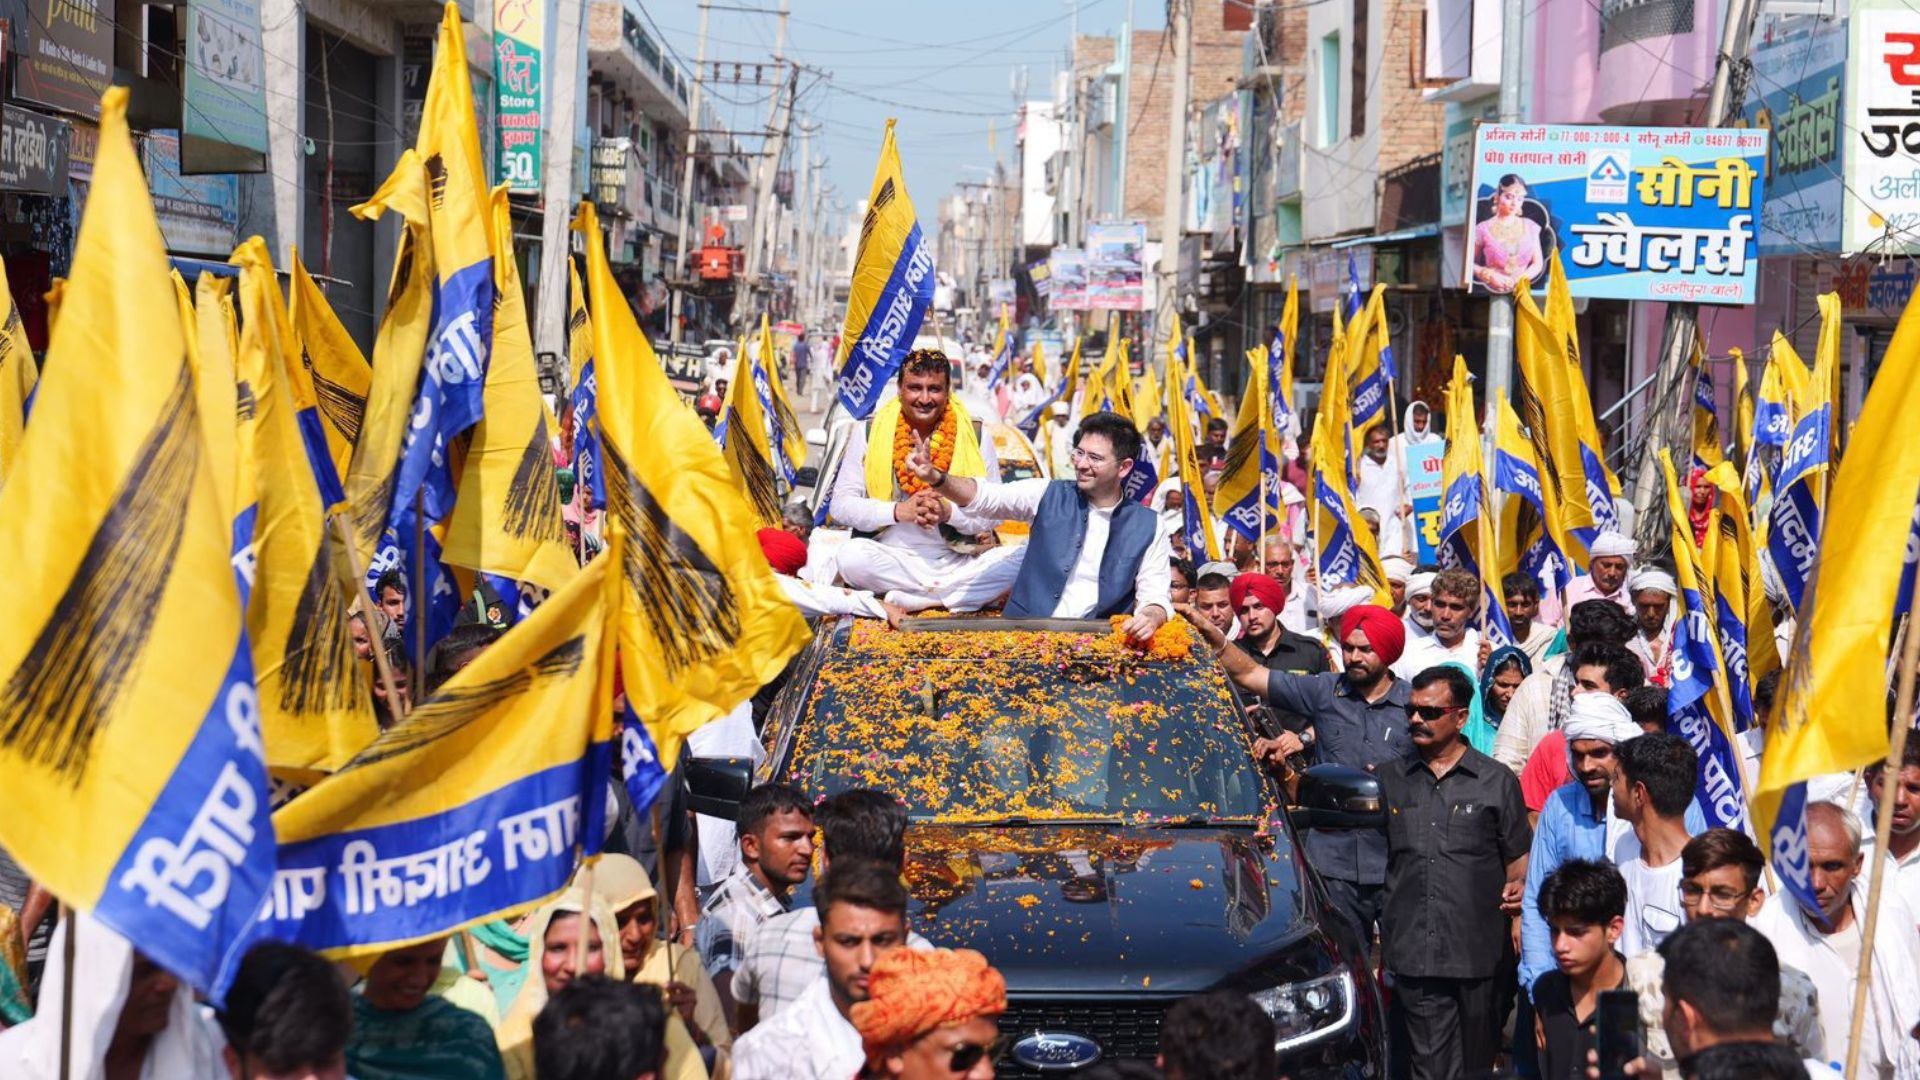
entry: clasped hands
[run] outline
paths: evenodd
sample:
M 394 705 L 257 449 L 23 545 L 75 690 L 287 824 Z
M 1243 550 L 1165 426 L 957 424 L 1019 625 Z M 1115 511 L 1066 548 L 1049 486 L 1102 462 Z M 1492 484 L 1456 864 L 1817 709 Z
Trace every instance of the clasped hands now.
M 896 522 L 911 523 L 932 529 L 948 521 L 952 511 L 952 504 L 928 487 L 895 504 L 894 515 Z

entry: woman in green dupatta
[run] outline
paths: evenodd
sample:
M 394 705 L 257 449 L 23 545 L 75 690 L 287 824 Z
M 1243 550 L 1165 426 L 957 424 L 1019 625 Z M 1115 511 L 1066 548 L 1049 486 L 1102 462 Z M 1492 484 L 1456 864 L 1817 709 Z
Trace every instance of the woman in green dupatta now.
M 504 1080 L 506 1074 L 492 1032 L 483 1018 L 432 993 L 445 950 L 446 939 L 437 938 L 384 953 L 373 965 L 353 999 L 353 1027 L 346 1051 L 347 1073 L 358 1080 Z

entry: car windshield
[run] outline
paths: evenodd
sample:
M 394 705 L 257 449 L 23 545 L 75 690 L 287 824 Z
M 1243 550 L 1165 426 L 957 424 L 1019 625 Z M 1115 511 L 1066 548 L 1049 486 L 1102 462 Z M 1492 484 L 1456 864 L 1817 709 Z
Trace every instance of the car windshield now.
M 798 726 L 789 778 L 816 796 L 865 786 L 901 794 L 914 821 L 952 823 L 1000 821 L 1116 821 L 1128 823 L 1260 818 L 1267 791 L 1250 757 L 1247 731 L 1222 675 L 1198 659 L 1146 659 L 1115 643 L 1115 635 L 1012 631 L 901 633 L 862 619 L 855 627 L 850 649 L 823 664 L 808 712 Z M 1184 640 L 1184 623 L 1168 627 Z

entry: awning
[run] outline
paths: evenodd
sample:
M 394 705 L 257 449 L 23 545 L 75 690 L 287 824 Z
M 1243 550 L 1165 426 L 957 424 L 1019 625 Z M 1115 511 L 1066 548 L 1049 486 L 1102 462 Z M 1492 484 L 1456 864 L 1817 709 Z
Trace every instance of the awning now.
M 1439 225 L 1436 223 L 1417 226 L 1385 234 L 1356 237 L 1336 242 L 1330 245 L 1334 249 L 1340 249 L 1400 242 L 1439 235 Z

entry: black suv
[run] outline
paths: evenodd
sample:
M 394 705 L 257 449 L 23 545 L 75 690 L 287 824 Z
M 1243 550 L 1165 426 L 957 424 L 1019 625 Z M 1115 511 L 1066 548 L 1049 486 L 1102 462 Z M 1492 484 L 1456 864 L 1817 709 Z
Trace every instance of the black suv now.
M 909 923 L 938 946 L 977 948 L 1007 977 L 1010 1007 L 1000 1027 L 1014 1042 L 1000 1075 L 1063 1075 L 1103 1057 L 1153 1060 L 1163 1011 L 1181 996 L 1223 987 L 1247 993 L 1275 1018 L 1283 1074 L 1293 1077 L 1382 1077 L 1386 1058 L 1381 999 L 1354 927 L 1333 912 L 1293 833 L 1294 826 L 1380 827 L 1378 786 L 1367 775 L 1325 765 L 1308 771 L 1289 815 L 1281 791 L 1250 757 L 1251 729 L 1223 674 L 1176 622 L 1147 655 L 1128 648 L 1107 623 L 953 618 L 908 620 L 898 631 L 871 620 L 824 622 L 773 707 L 763 733 L 769 753 L 756 781 L 783 780 L 817 796 L 868 786 L 901 795 L 910 810 L 907 877 L 914 900 Z M 688 769 L 697 808 L 726 815 L 748 780 L 739 764 L 701 760 Z

